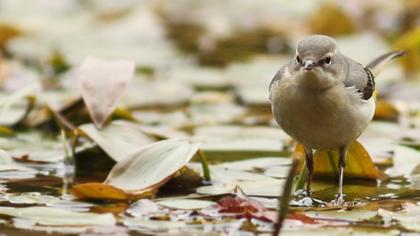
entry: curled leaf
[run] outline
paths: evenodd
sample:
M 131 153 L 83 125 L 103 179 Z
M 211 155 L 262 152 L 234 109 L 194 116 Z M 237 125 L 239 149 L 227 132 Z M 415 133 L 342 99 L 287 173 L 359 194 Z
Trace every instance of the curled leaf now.
M 197 152 L 200 145 L 197 143 L 193 143 L 183 140 L 170 139 L 151 144 L 140 148 L 129 157 L 117 163 L 112 169 L 104 183 L 89 183 L 74 185 L 72 191 L 79 199 L 108 199 L 119 200 L 136 199 L 149 196 L 156 192 L 158 188 L 168 181 L 184 166 L 188 163 Z

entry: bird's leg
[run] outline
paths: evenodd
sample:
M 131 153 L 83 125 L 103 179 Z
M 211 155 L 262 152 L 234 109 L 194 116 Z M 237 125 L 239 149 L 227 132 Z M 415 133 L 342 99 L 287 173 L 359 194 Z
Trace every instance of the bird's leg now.
M 313 169 L 314 168 L 313 153 L 312 149 L 305 148 L 305 149 L 306 167 L 308 171 L 307 182 L 306 191 L 306 195 L 307 197 L 311 197 L 311 184 Z
M 344 204 L 343 191 L 343 187 L 344 169 L 346 164 L 346 160 L 347 150 L 348 150 L 347 146 L 346 146 L 339 148 L 339 164 L 338 162 L 339 168 L 339 182 L 338 193 L 335 200 L 332 202 L 336 205 L 342 205 Z

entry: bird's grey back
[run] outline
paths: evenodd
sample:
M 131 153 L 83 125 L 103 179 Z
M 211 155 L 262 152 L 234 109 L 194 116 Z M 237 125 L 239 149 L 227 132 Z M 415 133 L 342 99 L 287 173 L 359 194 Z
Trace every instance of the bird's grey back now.
M 347 69 L 345 78 L 343 82 L 346 87 L 355 87 L 360 94 L 363 99 L 366 100 L 370 98 L 373 94 L 375 85 L 373 73 L 370 70 L 359 63 L 345 56 L 345 60 L 347 64 Z

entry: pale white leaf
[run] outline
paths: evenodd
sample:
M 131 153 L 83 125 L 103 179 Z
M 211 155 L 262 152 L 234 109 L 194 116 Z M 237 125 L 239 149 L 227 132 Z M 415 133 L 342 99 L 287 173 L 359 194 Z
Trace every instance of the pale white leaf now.
M 107 126 L 100 130 L 96 129 L 92 124 L 86 124 L 79 127 L 80 131 L 81 130 L 95 142 L 103 150 L 113 159 L 117 162 L 127 157 L 144 145 L 152 143 L 154 140 L 147 136 L 143 131 L 140 125 L 132 122 L 118 120 L 110 123 Z
M 49 207 L 27 207 L 23 208 L 5 207 L 0 207 L 0 215 L 7 215 L 29 220 L 41 225 L 105 225 L 115 225 L 116 221 L 114 217 L 111 213 L 101 214 L 82 212 L 76 212 L 68 210 Z
M 191 143 L 185 140 L 169 139 L 145 146 L 141 148 L 129 157 L 119 162 L 115 165 L 106 179 L 105 183 L 124 190 L 127 191 L 136 191 L 143 190 L 158 186 L 164 183 L 171 176 L 188 163 L 198 150 L 200 145 L 199 143 Z
M 214 204 L 216 204 L 214 202 L 210 201 L 203 200 L 189 199 L 168 199 L 166 200 L 158 201 L 157 204 L 170 208 L 188 210 L 193 210 L 205 208 Z
M 76 74 L 80 87 L 82 96 L 94 123 L 97 128 L 101 128 L 106 120 L 112 113 L 115 109 L 119 100 L 126 88 L 128 83 L 132 77 L 134 72 L 134 62 L 126 60 L 106 60 L 90 57 L 84 60 L 84 61 Z

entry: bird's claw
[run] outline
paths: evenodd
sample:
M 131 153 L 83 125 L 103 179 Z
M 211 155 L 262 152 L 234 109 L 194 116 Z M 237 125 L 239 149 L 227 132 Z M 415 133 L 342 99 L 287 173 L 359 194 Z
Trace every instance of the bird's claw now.
M 337 194 L 335 199 L 330 202 L 330 205 L 335 206 L 344 206 L 345 204 L 345 202 L 344 197 L 342 193 L 338 193 L 340 194 Z

